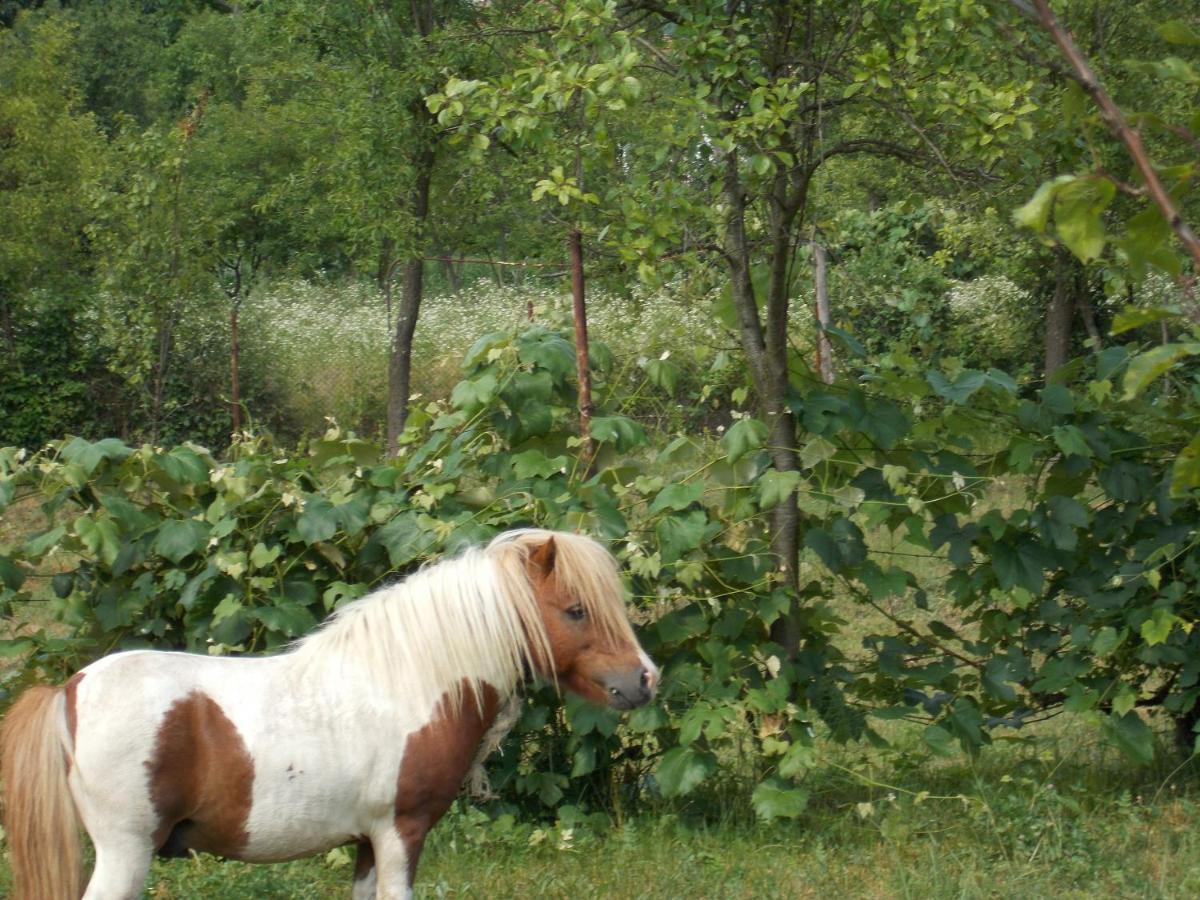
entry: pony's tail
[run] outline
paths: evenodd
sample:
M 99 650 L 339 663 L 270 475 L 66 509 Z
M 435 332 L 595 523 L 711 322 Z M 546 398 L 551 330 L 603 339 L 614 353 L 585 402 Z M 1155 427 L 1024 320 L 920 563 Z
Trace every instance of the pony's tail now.
M 81 894 L 82 849 L 77 810 L 67 784 L 68 771 L 60 724 L 60 688 L 40 686 L 27 690 L 12 707 L 0 725 L 0 774 L 4 788 L 3 820 L 13 872 L 13 897 L 17 900 L 76 900 Z

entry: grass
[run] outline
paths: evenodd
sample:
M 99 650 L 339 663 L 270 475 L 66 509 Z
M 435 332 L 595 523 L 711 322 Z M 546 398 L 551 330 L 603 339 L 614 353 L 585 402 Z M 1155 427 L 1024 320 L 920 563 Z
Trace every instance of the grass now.
M 434 831 L 418 874 L 417 897 L 679 898 L 791 898 L 1192 897 L 1200 894 L 1200 786 L 1194 761 L 1167 760 L 1147 769 L 1133 769 L 1101 741 L 1100 734 L 1076 718 L 1067 726 L 1044 725 L 1036 742 L 1026 737 L 999 742 L 980 757 L 929 757 L 899 733 L 894 750 L 825 745 L 808 781 L 809 807 L 795 822 L 754 823 L 748 812 L 715 793 L 678 803 L 653 806 L 620 827 L 566 810 L 555 823 L 523 823 L 460 805 Z M 147 894 L 156 898 L 348 898 L 353 858 L 343 850 L 326 856 L 273 866 L 252 866 L 204 857 L 155 863 Z M 8 887 L 8 871 L 0 864 L 0 896 Z

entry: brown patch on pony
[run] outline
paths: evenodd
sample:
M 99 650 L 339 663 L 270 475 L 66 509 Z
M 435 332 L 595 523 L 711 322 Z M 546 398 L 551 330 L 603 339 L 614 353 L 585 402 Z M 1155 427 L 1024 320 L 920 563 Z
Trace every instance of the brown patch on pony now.
M 446 811 L 458 793 L 465 777 L 474 761 L 476 749 L 498 713 L 500 704 L 497 691 L 488 684 L 482 686 L 482 697 L 477 697 L 469 682 L 463 679 L 463 700 L 456 712 L 452 712 L 448 693 L 444 696 L 431 721 L 407 739 L 398 775 L 395 805 L 395 828 L 407 848 L 409 885 L 413 883 L 417 864 L 427 833 Z
M 254 764 L 236 727 L 211 697 L 195 690 L 172 705 L 159 726 L 152 758 L 146 761 L 151 799 L 160 821 L 153 837 L 155 846 L 163 856 L 184 855 L 189 848 L 235 858 L 249 840 L 246 825 L 251 808 Z

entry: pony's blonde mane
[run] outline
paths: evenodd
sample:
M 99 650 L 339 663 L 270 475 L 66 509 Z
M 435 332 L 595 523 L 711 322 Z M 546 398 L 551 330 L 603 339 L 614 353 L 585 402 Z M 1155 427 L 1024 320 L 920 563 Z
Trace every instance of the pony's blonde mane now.
M 342 607 L 316 632 L 301 640 L 292 654 L 302 666 L 326 663 L 358 668 L 385 690 L 395 690 L 430 711 L 448 694 L 450 705 L 456 709 L 469 686 L 476 700 L 482 699 L 482 684 L 490 684 L 504 699 L 515 692 L 536 658 L 551 659 L 549 642 L 528 572 L 530 555 L 553 537 L 556 549 L 554 571 L 558 587 L 583 607 L 603 636 L 616 644 L 637 645 L 625 611 L 624 593 L 615 561 L 601 545 L 588 537 L 539 529 L 523 529 L 502 534 L 484 547 L 470 548 L 458 556 L 424 567 L 399 583 L 384 588 Z

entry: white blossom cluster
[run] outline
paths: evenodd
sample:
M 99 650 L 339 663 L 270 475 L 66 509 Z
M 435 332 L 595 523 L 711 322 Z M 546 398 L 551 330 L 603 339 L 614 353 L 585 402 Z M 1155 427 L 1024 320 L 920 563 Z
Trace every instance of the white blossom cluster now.
M 1015 358 L 1021 355 L 1031 341 L 1030 318 L 1034 302 L 1029 292 L 1002 275 L 985 275 L 966 281 L 955 281 L 945 296 L 955 330 L 959 333 L 966 347 L 986 348 L 989 355 L 995 358 Z

